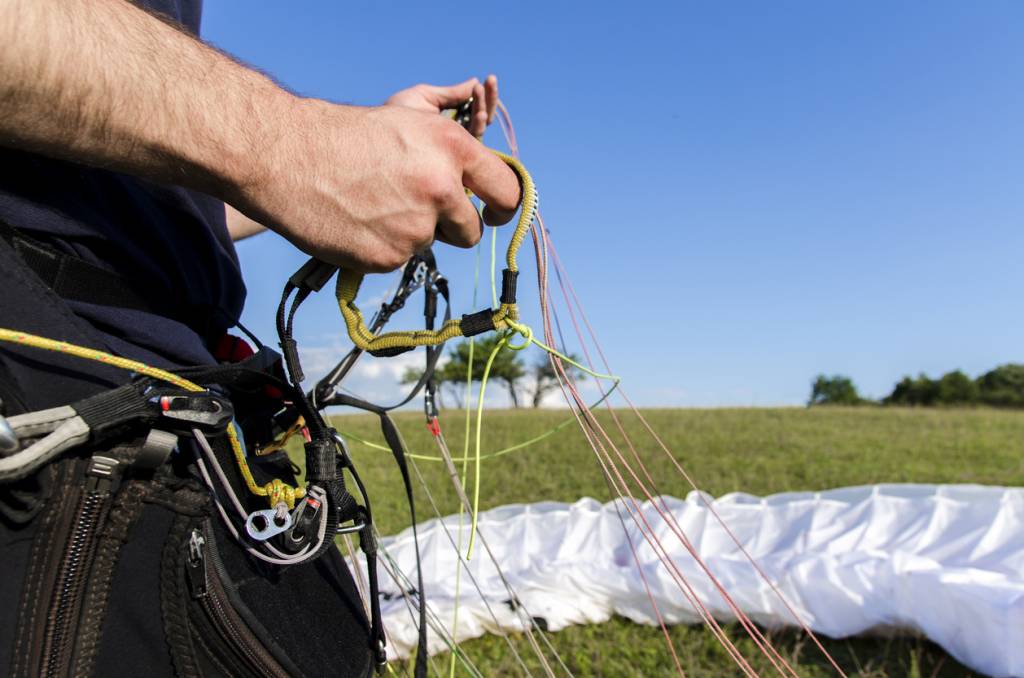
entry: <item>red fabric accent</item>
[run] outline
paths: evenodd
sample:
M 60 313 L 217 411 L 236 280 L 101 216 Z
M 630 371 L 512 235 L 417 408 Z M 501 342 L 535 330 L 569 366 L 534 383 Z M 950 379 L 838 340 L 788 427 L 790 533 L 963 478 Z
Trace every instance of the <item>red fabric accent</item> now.
M 236 363 L 250 357 L 255 354 L 254 349 L 242 338 L 226 333 L 219 338 L 212 352 L 213 356 L 220 362 Z
M 236 363 L 244 360 L 254 355 L 255 351 L 245 339 L 225 332 L 218 340 L 212 351 L 214 358 L 220 363 Z M 283 398 L 283 394 L 278 388 L 268 385 L 263 388 L 265 393 L 270 399 L 279 400 Z

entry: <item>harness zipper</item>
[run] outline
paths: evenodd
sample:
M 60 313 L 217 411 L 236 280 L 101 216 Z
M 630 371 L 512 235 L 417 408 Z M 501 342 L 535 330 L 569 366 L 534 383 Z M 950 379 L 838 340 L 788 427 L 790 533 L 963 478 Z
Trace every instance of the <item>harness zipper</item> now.
M 96 533 L 107 500 L 111 495 L 111 488 L 119 463 L 116 459 L 95 454 L 91 459 L 86 470 L 86 485 L 79 504 L 56 581 L 44 638 L 44 676 L 62 676 L 67 675 L 77 633 L 77 622 L 89 567 Z
M 224 571 L 211 536 L 207 536 L 206 530 L 194 529 L 190 538 L 186 563 L 187 574 L 193 594 L 223 637 L 242 657 L 255 673 L 266 678 L 289 678 L 287 674 L 269 652 L 247 627 L 230 603 L 224 584 Z

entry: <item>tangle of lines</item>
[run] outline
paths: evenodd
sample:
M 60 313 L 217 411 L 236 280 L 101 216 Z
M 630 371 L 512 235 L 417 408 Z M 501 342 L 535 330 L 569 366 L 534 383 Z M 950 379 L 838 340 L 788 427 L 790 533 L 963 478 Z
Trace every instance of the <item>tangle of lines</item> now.
M 576 376 L 557 352 L 547 351 L 562 394 L 597 461 L 613 499 L 637 569 L 678 675 L 686 676 L 663 615 L 655 599 L 627 525 L 632 523 L 681 594 L 745 676 L 759 675 L 697 593 L 669 552 L 669 546 L 681 545 L 731 611 L 742 630 L 775 671 L 784 676 L 798 676 L 797 672 L 735 601 L 701 557 L 664 500 L 663 495 L 628 432 L 619 411 L 612 405 L 611 389 L 598 384 L 611 428 L 601 423 L 581 394 Z M 556 302 L 566 310 L 588 373 L 594 374 L 598 368 L 612 374 L 607 357 L 559 258 L 539 209 L 531 230 L 535 256 L 544 342 L 566 355 L 568 348 Z M 683 480 L 695 491 L 703 504 L 763 580 L 838 675 L 846 675 L 774 582 L 764 572 L 649 423 L 619 383 L 614 389 L 625 404 L 625 414 L 634 417 Z M 572 675 L 543 630 L 535 625 L 526 607 L 519 607 L 520 621 L 529 646 L 546 676 L 554 676 L 555 668 Z M 461 474 L 456 468 L 442 433 L 437 429 L 434 436 L 460 504 L 460 515 L 478 510 L 466 491 L 469 432 L 468 401 L 467 397 L 466 446 Z M 453 675 L 457 660 L 474 676 L 479 671 L 457 647 L 458 582 L 457 578 L 455 616 L 450 629 L 431 611 L 430 626 L 452 651 L 448 674 Z M 498 621 L 467 564 L 468 555 L 462 552 L 462 520 L 457 540 L 444 525 L 445 534 L 458 555 L 458 578 L 464 569 L 497 626 Z M 506 107 L 499 101 L 497 118 L 512 156 L 520 157 L 516 136 Z M 641 501 L 651 506 L 668 531 L 673 543 L 667 546 L 641 509 Z M 488 546 L 486 536 L 478 535 L 511 600 L 520 600 Z M 531 672 L 511 637 L 505 639 L 519 668 L 528 676 Z M 413 468 L 438 520 L 442 517 L 425 481 L 411 458 Z M 385 553 L 387 569 L 396 581 L 409 579 Z M 494 276 L 494 257 L 492 252 L 492 288 Z M 433 673 L 441 675 L 435 664 L 431 665 Z M 552 271 L 557 284 L 550 286 Z M 625 445 L 616 444 L 614 433 Z M 410 612 L 416 607 L 409 601 Z

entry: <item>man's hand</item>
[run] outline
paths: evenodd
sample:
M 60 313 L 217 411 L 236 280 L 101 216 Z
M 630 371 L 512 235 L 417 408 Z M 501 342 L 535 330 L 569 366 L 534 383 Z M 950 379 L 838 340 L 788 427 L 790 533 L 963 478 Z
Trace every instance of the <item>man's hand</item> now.
M 251 218 L 278 231 L 301 249 L 328 261 L 368 272 L 394 269 L 435 237 L 467 247 L 480 240 L 480 222 L 462 187 L 468 187 L 485 202 L 487 223 L 502 223 L 514 216 L 520 189 L 514 173 L 457 124 L 438 115 L 401 106 L 361 109 L 294 97 L 264 77 L 123 0 L 8 0 L 0 11 L 0 144 L 197 189 L 225 199 Z
M 452 86 L 439 86 L 421 84 L 399 91 L 386 100 L 385 106 L 398 106 L 436 115 L 446 109 L 455 108 L 472 97 L 474 103 L 469 131 L 473 136 L 480 137 L 493 120 L 498 100 L 498 83 L 495 75 L 489 75 L 482 84 L 476 77 Z M 255 221 L 228 204 L 227 221 L 233 239 L 238 240 L 256 234 L 264 228 Z M 460 244 L 447 235 L 442 223 L 442 229 L 433 236 L 451 244 Z M 489 207 L 486 213 L 488 223 L 502 221 L 500 215 L 496 218 Z
M 253 218 L 285 236 L 303 250 L 326 261 L 366 272 L 392 271 L 436 239 L 461 247 L 471 247 L 480 240 L 482 227 L 478 213 L 463 191 L 466 186 L 486 203 L 484 218 L 490 224 L 506 223 L 516 212 L 520 190 L 517 176 L 461 126 L 438 114 L 400 106 L 372 108 L 343 107 L 316 100 L 296 100 L 287 117 L 289 128 L 272 146 L 266 148 L 256 171 L 225 199 Z

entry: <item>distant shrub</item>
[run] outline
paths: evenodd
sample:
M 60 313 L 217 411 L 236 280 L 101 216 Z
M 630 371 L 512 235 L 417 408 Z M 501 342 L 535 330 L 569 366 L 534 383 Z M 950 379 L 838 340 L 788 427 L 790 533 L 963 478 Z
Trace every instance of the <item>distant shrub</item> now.
M 883 404 L 900 405 L 920 405 L 927 406 L 935 404 L 939 394 L 939 384 L 922 373 L 916 378 L 905 377 L 897 383 L 892 393 L 883 400 Z
M 807 406 L 830 405 L 858 405 L 865 401 L 858 394 L 856 387 L 851 378 L 841 375 L 827 376 L 821 373 L 812 383 L 812 390 Z
M 946 374 L 937 382 L 936 391 L 936 402 L 940 404 L 952 405 L 967 404 L 974 404 L 979 401 L 980 389 L 978 383 L 959 369 Z
M 1024 365 L 1018 364 L 1007 364 L 998 367 L 982 375 L 977 381 L 979 389 L 980 401 L 986 404 L 995 406 L 1020 408 L 1024 407 Z
M 972 379 L 960 370 L 950 371 L 936 381 L 921 373 L 917 378 L 906 377 L 896 384 L 891 394 L 882 400 L 884 405 L 927 406 L 944 405 L 953 406 L 976 405 L 980 404 L 1003 407 L 1024 408 L 1024 365 L 1006 364 L 986 373 L 976 379 Z

